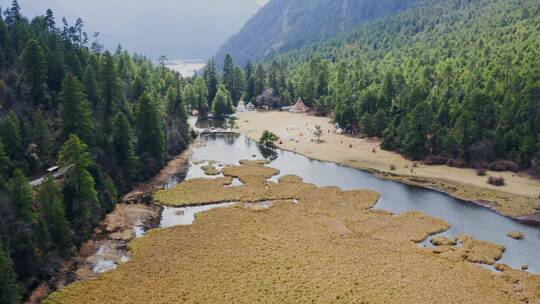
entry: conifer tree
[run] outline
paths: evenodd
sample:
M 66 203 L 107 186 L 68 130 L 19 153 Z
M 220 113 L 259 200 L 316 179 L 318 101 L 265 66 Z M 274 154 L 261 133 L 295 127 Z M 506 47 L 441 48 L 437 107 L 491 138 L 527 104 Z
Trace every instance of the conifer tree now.
M 245 99 L 246 97 L 245 103 L 250 102 L 256 97 L 255 94 L 255 86 L 254 69 L 252 64 L 248 60 L 248 62 L 244 70 L 245 72 L 246 86 L 246 90 L 245 95 L 246 93 Z
M 221 85 L 219 88 L 213 103 L 213 112 L 216 117 L 222 117 L 226 115 L 234 113 L 233 112 L 233 108 L 230 95 L 224 85 Z
M 195 80 L 194 89 L 195 95 L 196 97 L 196 101 L 198 112 L 199 117 L 206 117 L 208 113 L 209 108 L 208 97 L 208 89 L 206 85 L 206 83 L 204 79 L 199 77 Z
M 113 127 L 113 146 L 115 154 L 116 163 L 120 168 L 123 174 L 123 180 L 129 185 L 135 180 L 138 172 L 138 160 L 135 154 L 132 142 L 132 130 L 128 121 L 123 113 L 119 112 L 114 118 Z
M 97 109 L 100 100 L 99 87 L 95 71 L 92 64 L 89 64 L 86 68 L 83 75 L 83 80 L 84 90 L 91 104 L 93 109 Z
M 28 181 L 19 169 L 17 169 L 8 183 L 8 192 L 11 204 L 13 207 L 15 218 L 11 238 L 10 247 L 11 255 L 13 259 L 15 270 L 21 279 L 29 279 L 36 275 L 39 270 L 40 261 L 36 253 L 35 233 L 33 229 L 34 220 L 32 210 L 32 196 Z
M 213 107 L 212 106 L 212 103 L 214 99 L 218 89 L 219 83 L 218 75 L 217 74 L 216 67 L 214 59 L 210 59 L 207 64 L 204 71 L 204 76 L 206 83 L 208 91 L 207 100 L 209 108 Z
M 0 140 L 0 188 L 1 188 L 8 177 L 11 176 L 12 165 L 10 160 L 5 151 L 5 149 L 3 144 Z
M 228 91 L 231 92 L 233 88 L 234 84 L 234 65 L 233 60 L 230 54 L 226 54 L 224 61 L 223 72 L 223 84 Z
M 121 90 L 120 82 L 116 65 L 113 57 L 107 50 L 104 54 L 103 65 L 101 71 L 102 90 L 104 103 L 103 112 L 103 117 L 106 121 L 112 119 L 118 109 L 118 105 L 120 105 L 122 97 Z
M 14 208 L 16 218 L 21 221 L 27 223 L 32 223 L 32 194 L 29 186 L 28 181 L 20 169 L 15 169 L 13 176 L 10 180 L 8 185 L 10 200 Z
M 165 155 L 165 141 L 163 129 L 161 122 L 161 115 L 157 107 L 150 94 L 146 92 L 138 100 L 136 108 L 136 119 L 138 143 L 138 149 L 142 162 L 150 165 L 151 168 L 156 169 L 163 164 Z
M 53 145 L 50 129 L 47 121 L 42 111 L 38 110 L 33 115 L 32 122 L 31 139 L 33 143 L 37 145 L 39 159 L 42 164 L 48 164 L 51 160 Z
M 254 80 L 253 89 L 254 97 L 256 97 L 262 94 L 266 87 L 266 72 L 264 68 L 260 63 L 257 67 L 255 72 L 253 82 Z
M 14 112 L 10 112 L 4 119 L 0 121 L 0 138 L 6 150 L 7 155 L 13 160 L 17 161 L 22 159 L 23 148 L 22 137 L 19 120 L 17 116 Z
M 27 43 L 22 55 L 22 60 L 25 78 L 30 85 L 31 97 L 34 104 L 48 105 L 47 88 L 47 64 L 45 55 L 41 45 L 37 40 L 33 39 Z
M 12 262 L 6 253 L 3 244 L 0 238 L 0 303 L 4 303 L 9 304 L 18 303 L 21 299 L 21 291 L 19 286 L 16 280 L 16 274 L 13 268 Z
M 53 244 L 62 257 L 67 258 L 71 253 L 73 247 L 72 238 L 72 233 L 70 229 L 69 223 L 66 217 L 63 203 L 60 191 L 57 186 L 53 178 L 48 178 L 39 188 L 37 199 L 41 209 L 41 215 L 49 233 Z
M 87 142 L 93 142 L 93 123 L 91 114 L 86 96 L 83 91 L 81 83 L 74 75 L 70 74 L 64 79 L 60 96 L 60 115 L 62 122 L 62 129 L 64 138 L 68 138 L 72 133 L 83 140 Z
M 93 225 L 97 220 L 101 214 L 94 179 L 90 173 L 89 169 L 93 162 L 87 145 L 80 140 L 77 136 L 72 134 L 64 144 L 60 152 L 59 159 L 60 164 L 65 167 L 72 166 L 68 173 L 64 184 L 63 193 L 67 217 L 70 220 L 72 229 L 75 235 L 76 244 L 82 242 L 89 234 Z

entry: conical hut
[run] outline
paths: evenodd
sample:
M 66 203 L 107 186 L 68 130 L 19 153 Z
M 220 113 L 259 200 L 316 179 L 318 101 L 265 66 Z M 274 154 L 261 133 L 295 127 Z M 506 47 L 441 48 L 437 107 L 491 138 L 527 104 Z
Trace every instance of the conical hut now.
M 290 112 L 297 113 L 304 113 L 309 111 L 309 109 L 300 98 L 299 98 L 297 102 L 290 111 Z

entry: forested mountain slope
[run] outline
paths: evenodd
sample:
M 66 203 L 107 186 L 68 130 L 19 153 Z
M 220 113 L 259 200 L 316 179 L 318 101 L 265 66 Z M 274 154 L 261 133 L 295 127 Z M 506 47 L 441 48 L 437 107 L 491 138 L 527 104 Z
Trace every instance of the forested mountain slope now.
M 103 52 L 101 45 L 96 41 L 90 45 L 81 20 L 70 26 L 65 20 L 58 27 L 52 11 L 30 20 L 22 15 L 18 4 L 15 0 L 0 18 L 0 303 L 19 303 L 42 280 L 49 279 L 82 242 L 90 236 L 105 214 L 112 210 L 119 196 L 140 181 L 152 175 L 163 166 L 168 157 L 180 153 L 189 143 L 187 117 L 180 92 L 183 81 L 179 75 L 162 67 L 154 67 L 150 60 L 137 55 L 133 56 L 119 48 L 116 53 Z M 47 174 L 45 169 L 55 165 L 68 169 L 61 180 L 48 179 L 39 186 L 31 187 L 28 180 Z
M 383 137 L 383 147 L 400 151 L 416 159 L 425 158 L 428 162 L 467 165 L 500 169 L 535 168 L 534 173 L 540 176 L 540 28 L 540 2 L 523 0 L 423 0 L 415 7 L 380 20 L 370 21 L 350 32 L 276 57 L 266 65 L 266 70 L 281 69 L 292 83 L 278 89 L 284 97 L 299 96 L 320 115 L 331 115 L 343 126 L 357 126 L 362 134 Z M 509 162 L 494 162 L 498 160 L 511 160 L 518 165 Z
M 348 31 L 364 21 L 384 16 L 409 7 L 418 0 L 312 0 L 308 1 L 302 0 L 271 0 L 252 18 L 246 24 L 238 33 L 232 37 L 221 47 L 216 56 L 216 61 L 220 64 L 227 53 L 231 54 L 239 64 L 245 64 L 249 59 L 253 60 L 303 46 L 317 41 L 321 41 L 335 34 Z

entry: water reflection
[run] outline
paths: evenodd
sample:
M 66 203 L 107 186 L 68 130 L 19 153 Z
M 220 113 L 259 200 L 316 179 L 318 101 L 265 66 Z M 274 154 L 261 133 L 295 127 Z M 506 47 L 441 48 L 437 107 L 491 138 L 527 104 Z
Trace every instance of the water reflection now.
M 532 226 L 520 223 L 499 215 L 492 211 L 469 202 L 459 200 L 440 192 L 382 179 L 361 171 L 332 163 L 313 160 L 297 154 L 277 149 L 268 154 L 256 143 L 242 135 L 234 134 L 213 134 L 201 136 L 206 145 L 194 150 L 193 160 L 215 160 L 225 164 L 237 164 L 240 159 L 268 158 L 271 162 L 269 165 L 280 170 L 280 176 L 294 174 L 302 176 L 305 182 L 313 183 L 319 186 L 337 186 L 345 190 L 352 189 L 370 189 L 378 192 L 382 195 L 375 208 L 383 209 L 398 213 L 413 210 L 421 211 L 429 215 L 441 218 L 449 222 L 453 227 L 442 235 L 452 238 L 459 234 L 471 234 L 476 238 L 504 245 L 507 249 L 501 261 L 517 269 L 521 269 L 521 265 L 528 264 L 530 272 L 540 273 L 540 227 Z M 525 235 L 525 240 L 515 240 L 506 236 L 509 231 L 522 231 Z

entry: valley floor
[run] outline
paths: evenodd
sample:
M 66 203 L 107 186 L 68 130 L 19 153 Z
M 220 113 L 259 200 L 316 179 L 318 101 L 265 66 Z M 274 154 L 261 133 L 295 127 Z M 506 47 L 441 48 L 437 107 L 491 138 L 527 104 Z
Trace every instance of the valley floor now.
M 159 203 L 178 207 L 232 201 L 240 202 L 231 206 L 198 214 L 193 225 L 151 230 L 147 235 L 131 242 L 132 259 L 116 269 L 91 280 L 76 282 L 55 293 L 44 301 L 49 304 L 86 303 L 499 303 L 540 303 L 540 277 L 521 271 L 513 270 L 502 264 L 495 265 L 502 272 L 496 273 L 472 263 L 493 264 L 503 255 L 504 247 L 462 235 L 456 241 L 445 239 L 445 245 L 425 249 L 417 245 L 429 236 L 451 228 L 445 221 L 416 212 L 407 212 L 397 215 L 381 210 L 371 209 L 379 197 L 377 193 L 365 190 L 344 191 L 334 187 L 319 187 L 303 182 L 301 176 L 281 176 L 276 183 L 267 180 L 280 171 L 244 161 L 242 166 L 227 166 L 222 168 L 223 177 L 191 179 L 171 189 L 157 192 L 153 197 Z M 238 178 L 243 185 L 230 186 L 234 178 Z
M 239 128 L 242 133 L 255 140 L 259 139 L 264 130 L 272 131 L 280 137 L 279 148 L 299 153 L 315 159 L 335 162 L 348 166 L 373 172 L 381 177 L 397 180 L 402 182 L 441 190 L 461 199 L 470 200 L 489 207 L 502 214 L 516 218 L 533 221 L 540 222 L 540 181 L 524 175 L 507 172 L 488 172 L 487 176 L 477 176 L 475 170 L 442 166 L 428 166 L 408 160 L 398 153 L 381 150 L 379 141 L 336 134 L 336 129 L 329 118 L 286 112 L 246 112 L 239 115 Z M 488 184 L 487 180 L 489 175 L 494 176 L 501 176 L 505 178 L 506 185 L 502 187 L 496 187 Z M 323 128 L 322 143 L 317 142 L 313 133 L 316 124 Z

